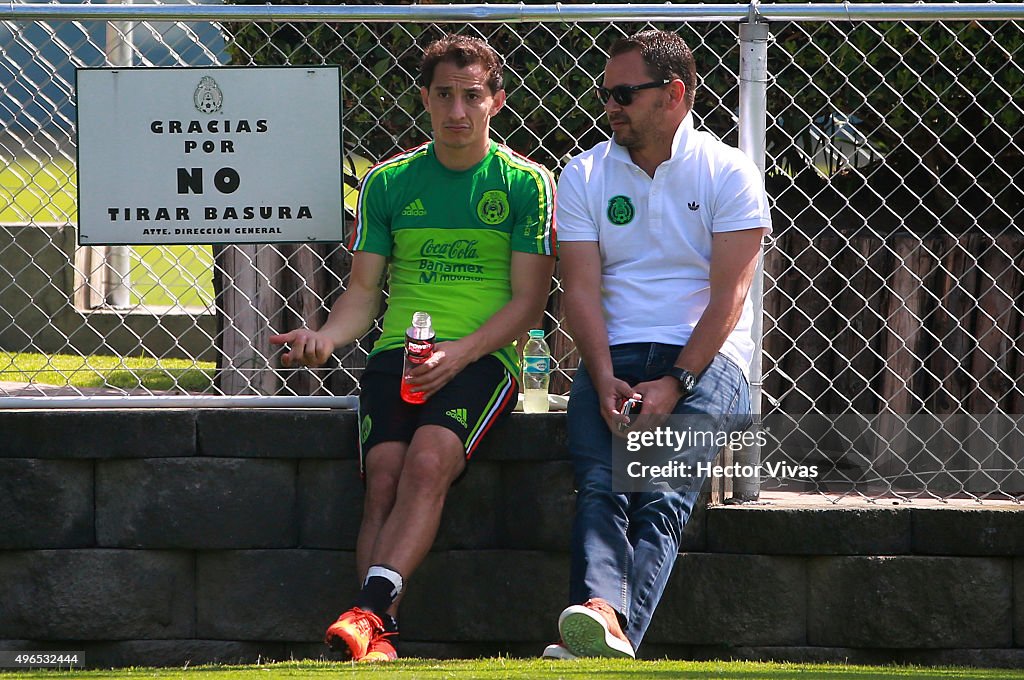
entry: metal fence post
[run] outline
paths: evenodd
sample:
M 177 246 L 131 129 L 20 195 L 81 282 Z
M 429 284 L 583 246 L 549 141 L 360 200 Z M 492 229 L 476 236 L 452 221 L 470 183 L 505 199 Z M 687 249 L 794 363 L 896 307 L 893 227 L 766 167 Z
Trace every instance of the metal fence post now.
M 126 308 L 131 306 L 131 248 L 127 246 L 109 246 L 104 248 L 104 258 L 108 271 L 108 276 L 104 277 L 104 302 L 112 308 Z M 107 23 L 105 50 L 107 62 L 110 66 L 132 67 L 133 63 L 133 48 L 131 32 L 135 23 L 130 21 L 111 21 Z M 132 0 L 124 0 L 124 4 L 131 4 Z M 120 0 L 108 0 L 108 2 L 120 2 Z
M 766 141 L 766 125 L 767 57 L 769 25 L 760 20 L 757 0 L 751 4 L 747 22 L 740 24 L 739 146 L 757 165 L 763 177 L 765 169 Z M 763 251 L 761 252 L 751 287 L 751 294 L 754 310 L 752 333 L 755 349 L 750 368 L 751 403 L 754 420 L 758 422 L 761 414 L 764 293 Z M 741 502 L 757 500 L 760 488 L 760 474 L 734 478 L 732 500 Z M 741 467 L 752 466 L 755 471 L 760 461 L 761 449 L 755 444 L 735 451 L 733 463 Z

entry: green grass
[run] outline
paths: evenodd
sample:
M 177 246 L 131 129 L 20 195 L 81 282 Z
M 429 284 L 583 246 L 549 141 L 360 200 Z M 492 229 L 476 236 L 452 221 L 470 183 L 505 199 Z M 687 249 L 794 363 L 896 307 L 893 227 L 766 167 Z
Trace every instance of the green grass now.
M 132 288 L 131 303 L 153 307 L 167 307 L 177 305 L 188 308 L 205 308 L 211 305 L 214 298 L 212 275 L 212 250 L 210 246 L 134 246 L 131 266 Z M 74 164 L 70 159 L 60 157 L 42 162 L 25 157 L 0 165 L 0 223 L 18 223 L 77 222 L 77 176 Z
M 498 658 L 490 659 L 443 661 L 424 659 L 408 659 L 381 665 L 308 661 L 248 666 L 213 666 L 171 669 L 153 669 L 139 668 L 102 671 L 25 671 L 0 673 L 2 678 L 40 678 L 71 677 L 95 680 L 102 678 L 152 680 L 235 680 L 283 678 L 358 678 L 371 679 L 408 678 L 418 680 L 450 679 L 517 680 L 595 679 L 599 680 L 690 679 L 752 680 L 762 678 L 774 680 L 872 680 L 884 678 L 912 678 L 916 680 L 976 679 L 1024 679 L 1024 671 L 949 668 L 893 667 L 739 662 L 637 661 L 591 659 L 568 662 Z
M 189 360 L 100 356 L 48 355 L 0 351 L 0 381 L 17 382 L 31 382 L 51 385 L 85 387 L 112 387 L 126 389 L 145 388 L 152 390 L 182 389 L 191 392 L 203 392 L 211 388 L 215 366 L 212 362 L 196 362 Z
M 0 166 L 0 222 L 60 222 L 77 220 L 76 192 L 77 176 L 73 161 L 62 156 L 42 163 L 25 156 Z
M 214 300 L 212 273 L 213 258 L 211 246 L 137 246 L 133 249 L 133 257 L 131 274 L 132 303 L 150 306 L 172 306 L 177 304 L 183 307 L 211 307 Z

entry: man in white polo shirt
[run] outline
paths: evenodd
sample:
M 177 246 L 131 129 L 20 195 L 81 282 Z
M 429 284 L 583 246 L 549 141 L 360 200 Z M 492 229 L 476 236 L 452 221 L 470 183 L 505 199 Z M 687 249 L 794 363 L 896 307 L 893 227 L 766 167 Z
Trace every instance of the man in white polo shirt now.
M 545 657 L 568 658 L 579 656 L 634 657 L 661 597 L 677 555 L 680 538 L 700 490 L 698 483 L 682 491 L 614 491 L 612 480 L 613 433 L 629 426 L 630 418 L 620 412 L 624 401 L 639 394 L 644 415 L 695 414 L 724 432 L 739 432 L 751 425 L 748 373 L 753 351 L 750 288 L 763 236 L 771 230 L 768 202 L 757 166 L 738 150 L 693 127 L 692 113 L 697 73 L 692 54 L 683 40 L 671 32 L 643 31 L 613 45 L 598 92 L 614 137 L 571 160 L 559 179 L 557 216 L 566 316 L 582 360 L 572 387 L 568 413 L 569 445 L 574 464 L 577 499 L 571 550 L 570 606 L 559 617 L 560 642 L 545 649 Z M 711 461 L 718 449 L 711 446 L 690 448 L 690 460 Z

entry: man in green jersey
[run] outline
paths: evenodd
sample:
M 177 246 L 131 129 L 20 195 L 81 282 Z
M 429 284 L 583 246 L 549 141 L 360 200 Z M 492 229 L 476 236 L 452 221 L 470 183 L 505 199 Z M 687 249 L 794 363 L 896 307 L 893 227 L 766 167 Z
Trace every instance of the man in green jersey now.
M 326 643 L 358 660 L 393 660 L 396 604 L 406 580 L 424 559 L 434 540 L 448 489 L 463 473 L 472 454 L 490 427 L 512 410 L 516 401 L 518 369 L 513 341 L 542 316 L 554 266 L 554 186 L 547 169 L 490 140 L 489 121 L 505 103 L 501 57 L 481 39 L 449 35 L 427 46 L 420 72 L 421 99 L 432 120 L 433 140 L 386 160 L 369 171 L 362 184 L 351 248 L 354 254 L 349 284 L 319 331 L 302 329 L 270 338 L 273 343 L 289 345 L 283 364 L 321 365 L 336 348 L 359 338 L 371 325 L 380 307 L 382 275 L 387 268 L 389 295 L 381 336 L 374 346 L 361 382 L 361 463 L 366 486 L 364 512 L 357 544 L 357 567 L 364 584 L 353 605 L 327 630 Z M 399 399 L 405 330 L 416 310 L 430 313 L 438 341 L 432 358 L 410 373 L 416 389 L 427 396 L 425 404 L 415 406 Z

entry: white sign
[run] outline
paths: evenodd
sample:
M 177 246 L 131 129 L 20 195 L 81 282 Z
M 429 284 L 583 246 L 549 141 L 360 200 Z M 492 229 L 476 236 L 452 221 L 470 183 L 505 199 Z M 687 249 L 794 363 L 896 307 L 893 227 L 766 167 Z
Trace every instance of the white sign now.
M 338 67 L 191 68 L 78 69 L 77 76 L 78 112 L 78 193 L 79 243 L 83 245 L 249 243 L 343 241 L 340 75 Z

